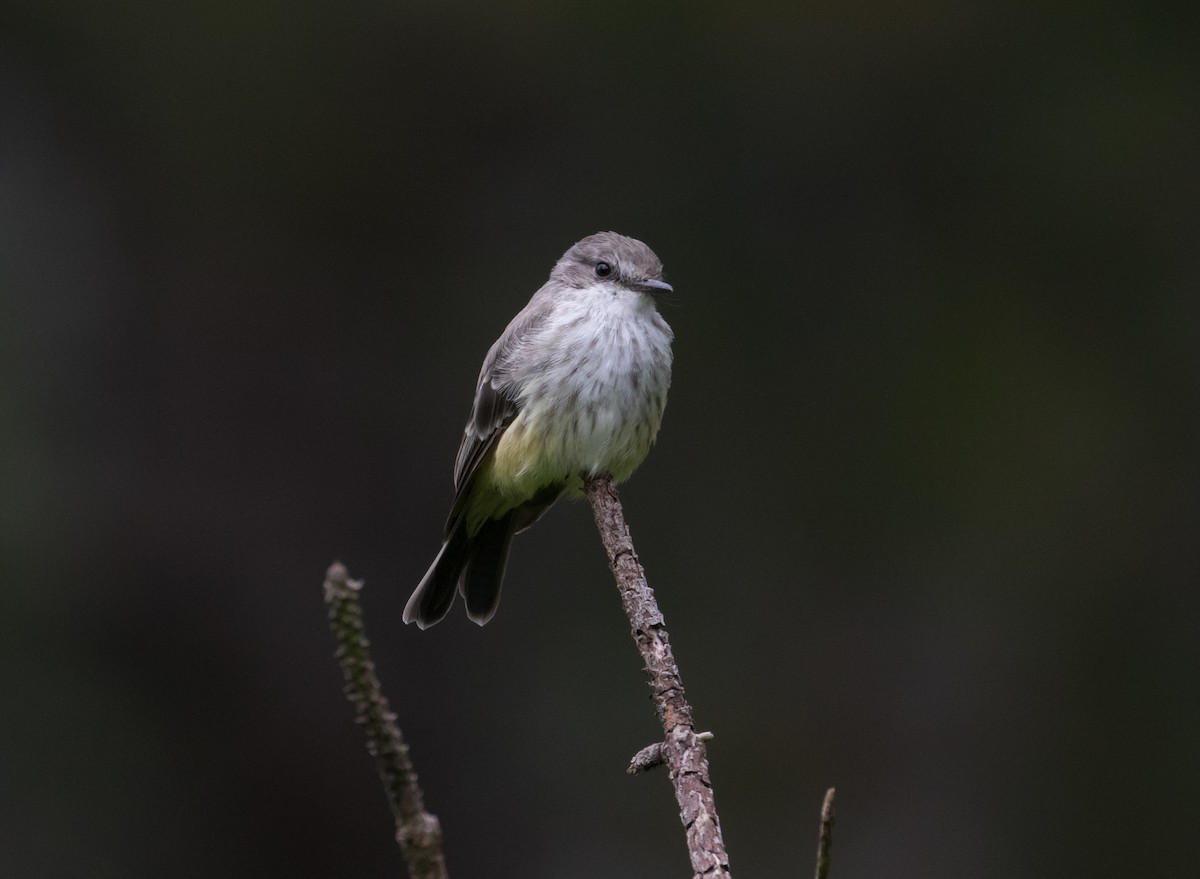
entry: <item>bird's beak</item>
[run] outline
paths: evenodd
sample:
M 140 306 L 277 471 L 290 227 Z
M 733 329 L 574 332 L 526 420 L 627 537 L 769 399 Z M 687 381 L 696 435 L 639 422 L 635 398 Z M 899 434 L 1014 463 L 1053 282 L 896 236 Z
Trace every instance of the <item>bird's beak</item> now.
M 652 295 L 660 293 L 669 293 L 673 292 L 673 287 L 664 281 L 653 279 L 641 279 L 630 284 L 635 290 Z

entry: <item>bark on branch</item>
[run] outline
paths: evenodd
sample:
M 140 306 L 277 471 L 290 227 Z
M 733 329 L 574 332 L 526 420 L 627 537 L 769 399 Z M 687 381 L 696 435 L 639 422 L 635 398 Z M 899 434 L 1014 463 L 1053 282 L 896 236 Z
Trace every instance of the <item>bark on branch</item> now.
M 616 489 L 610 477 L 602 476 L 588 481 L 585 487 L 634 638 L 643 658 L 652 694 L 665 734 L 662 750 L 679 804 L 695 879 L 728 879 L 731 875 L 714 802 L 704 744 L 694 730 L 692 715 L 670 647 L 664 621 L 636 554 Z
M 382 691 L 369 655 L 358 596 L 363 583 L 349 579 L 347 569 L 336 561 L 328 570 L 324 586 L 331 627 L 338 644 L 336 655 L 345 677 L 345 694 L 355 707 L 356 721 L 366 732 L 369 753 L 373 756 L 394 817 L 397 841 L 412 879 L 447 879 L 440 826 L 437 817 L 425 811 L 422 792 L 405 743 Z

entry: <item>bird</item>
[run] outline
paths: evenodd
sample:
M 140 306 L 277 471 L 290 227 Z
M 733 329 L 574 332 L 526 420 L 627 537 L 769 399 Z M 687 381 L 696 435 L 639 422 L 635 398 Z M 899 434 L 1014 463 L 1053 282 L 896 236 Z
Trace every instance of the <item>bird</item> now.
M 474 400 L 454 466 L 454 498 L 440 550 L 405 606 L 403 620 L 424 629 L 445 618 L 458 593 L 464 598 L 468 618 L 482 626 L 496 613 L 512 538 L 536 522 L 562 495 L 581 497 L 585 480 L 607 474 L 616 482 L 625 481 L 644 460 L 659 433 L 671 378 L 673 332 L 657 309 L 657 298 L 674 290 L 663 278 L 663 263 L 644 242 L 613 232 L 598 232 L 577 242 L 556 262 L 548 278 L 490 348 L 480 370 Z

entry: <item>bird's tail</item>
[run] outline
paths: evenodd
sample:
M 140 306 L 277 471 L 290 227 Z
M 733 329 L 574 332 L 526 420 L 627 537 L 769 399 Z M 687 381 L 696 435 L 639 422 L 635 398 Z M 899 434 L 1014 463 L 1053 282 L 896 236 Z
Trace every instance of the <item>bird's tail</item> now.
M 404 623 L 416 622 L 422 630 L 442 620 L 452 605 L 456 591 L 462 593 L 465 599 L 469 618 L 483 626 L 494 614 L 498 603 L 511 540 L 514 533 L 515 517 L 511 512 L 501 518 L 486 521 L 475 535 L 468 535 L 466 521 L 461 516 L 452 526 L 440 551 L 407 603 L 403 615 Z

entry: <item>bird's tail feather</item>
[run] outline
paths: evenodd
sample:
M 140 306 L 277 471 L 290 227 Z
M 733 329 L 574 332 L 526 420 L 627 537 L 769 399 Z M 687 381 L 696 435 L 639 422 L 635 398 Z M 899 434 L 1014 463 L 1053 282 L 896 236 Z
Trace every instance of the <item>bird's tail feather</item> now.
M 516 522 L 515 512 L 510 512 L 501 518 L 486 521 L 477 534 L 472 537 L 468 560 L 459 581 L 459 589 L 465 599 L 468 617 L 480 625 L 487 623 L 494 614 L 498 605 L 507 560 Z
M 468 536 L 465 522 L 460 519 L 451 529 L 433 562 L 408 601 L 404 610 L 403 619 L 405 623 L 416 622 L 419 628 L 425 629 L 440 621 L 452 606 L 458 581 L 470 561 L 474 549 L 472 540 Z
M 490 620 L 497 608 L 510 545 L 518 521 L 514 511 L 500 518 L 486 521 L 475 535 L 468 536 L 466 522 L 461 519 L 453 525 L 441 549 L 407 603 L 403 615 L 404 623 L 415 622 L 423 630 L 442 620 L 452 606 L 456 591 L 464 596 L 469 618 L 481 625 Z

